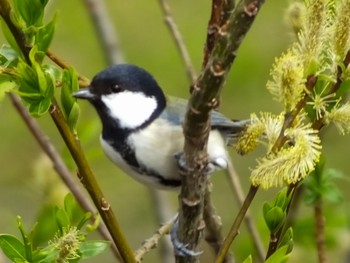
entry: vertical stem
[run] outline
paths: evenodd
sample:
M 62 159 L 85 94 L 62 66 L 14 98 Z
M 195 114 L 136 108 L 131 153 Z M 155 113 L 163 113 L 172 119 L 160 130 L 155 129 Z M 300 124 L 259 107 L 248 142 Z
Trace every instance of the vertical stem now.
M 232 225 L 228 235 L 225 239 L 223 244 L 221 247 L 217 257 L 215 263 L 220 263 L 224 262 L 225 256 L 228 252 L 231 245 L 234 239 L 238 234 L 238 231 L 241 224 L 249 207 L 255 196 L 259 188 L 255 186 L 251 186 L 242 206 Z
M 328 263 L 327 254 L 326 256 L 325 236 L 325 221 L 323 213 L 323 205 L 322 198 L 319 198 L 314 207 L 314 212 L 316 224 L 315 227 L 315 234 L 317 250 L 318 255 L 319 263 Z

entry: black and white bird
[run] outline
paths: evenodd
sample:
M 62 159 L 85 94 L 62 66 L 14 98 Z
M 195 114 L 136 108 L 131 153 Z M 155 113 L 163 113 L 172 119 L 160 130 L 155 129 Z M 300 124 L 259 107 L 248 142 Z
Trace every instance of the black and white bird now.
M 167 98 L 151 74 L 139 67 L 128 64 L 119 64 L 107 68 L 96 75 L 89 86 L 73 94 L 76 98 L 88 100 L 95 108 L 102 122 L 101 145 L 106 155 L 127 174 L 145 185 L 162 189 L 172 189 L 177 188 L 182 184 L 178 172 L 177 156 L 183 151 L 184 139 L 182 128 L 187 104 L 187 100 L 176 98 Z M 233 143 L 235 138 L 246 128 L 247 121 L 233 121 L 216 111 L 211 112 L 211 128 L 207 147 L 209 159 L 209 172 L 221 168 L 227 168 L 229 159 L 225 146 Z

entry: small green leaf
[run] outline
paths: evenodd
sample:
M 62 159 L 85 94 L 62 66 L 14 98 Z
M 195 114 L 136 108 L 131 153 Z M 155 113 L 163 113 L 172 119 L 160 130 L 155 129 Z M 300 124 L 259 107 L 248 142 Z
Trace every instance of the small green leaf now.
M 22 242 L 14 236 L 6 234 L 0 234 L 0 247 L 5 255 L 11 260 L 14 262 L 21 260 L 23 262 L 27 261 L 26 260 L 25 248 Z
M 283 246 L 275 251 L 265 262 L 266 263 L 283 263 L 287 262 L 288 258 L 289 258 L 289 254 L 287 254 L 288 248 L 287 246 Z
M 69 193 L 65 196 L 64 201 L 64 208 L 69 218 L 71 219 L 73 218 L 74 210 L 76 207 L 76 203 L 74 198 L 72 194 L 70 193 Z
M 77 105 L 76 100 L 72 95 L 72 93 L 78 90 L 79 87 L 77 74 L 75 70 L 73 68 L 69 68 L 69 69 L 64 71 L 63 74 L 62 80 L 61 97 L 61 102 L 63 111 L 66 117 L 68 123 L 71 128 L 74 129 L 75 127 L 80 113 L 78 103 Z
M 50 45 L 53 38 L 55 28 L 56 20 L 56 15 L 51 22 L 44 26 L 39 29 L 36 35 L 35 43 L 38 47 L 38 51 L 39 50 L 43 52 L 46 52 Z
M 74 130 L 75 129 L 79 118 L 80 112 L 80 108 L 78 104 L 77 103 L 73 103 L 72 107 L 67 120 L 69 127 Z
M 287 253 L 290 253 L 292 250 L 294 245 L 293 238 L 293 231 L 292 227 L 289 227 L 287 231 L 284 234 L 278 245 L 278 247 L 287 246 Z
M 17 84 L 15 82 L 11 81 L 2 81 L 1 77 L 0 80 L 0 101 L 3 100 L 7 92 L 11 91 L 17 87 Z
M 43 6 L 41 1 L 39 0 L 33 0 L 29 1 L 25 0 L 13 0 L 13 3 L 14 9 L 17 15 L 21 16 L 26 23 L 27 27 L 32 26 L 40 26 L 42 23 L 42 21 L 44 13 L 44 6 Z
M 23 54 L 17 43 L 17 42 L 12 34 L 12 33 L 9 29 L 6 23 L 2 20 L 1 19 L 1 23 L 2 31 L 6 40 L 13 50 L 15 50 L 18 55 L 22 58 L 24 58 Z
M 31 241 L 30 241 L 28 236 L 23 226 L 23 224 L 20 216 L 18 216 L 17 219 L 17 225 L 21 233 L 25 249 L 25 251 L 26 259 L 31 262 L 32 260 L 32 255 L 33 251 L 32 250 L 32 246 Z
M 69 217 L 67 213 L 64 209 L 57 207 L 55 209 L 55 219 L 58 226 L 62 234 L 64 228 L 69 228 L 67 227 L 71 226 L 71 222 Z
M 29 109 L 30 114 L 35 117 L 39 117 L 45 114 L 49 109 L 51 105 L 51 99 L 49 98 L 43 98 L 43 99 L 36 101 L 30 104 Z
M 287 207 L 289 202 L 288 203 L 287 194 L 287 189 L 286 187 L 279 191 L 275 199 L 275 205 L 273 206 L 277 206 L 281 208 L 282 208 L 283 211 L 285 211 Z
M 268 211 L 264 216 L 265 221 L 271 233 L 276 233 L 280 228 L 283 224 L 285 220 L 285 212 L 279 207 L 274 207 Z
M 253 263 L 252 256 L 250 255 L 241 263 Z
M 110 243 L 106 241 L 85 241 L 80 245 L 80 249 L 79 249 L 83 260 L 84 259 L 90 258 L 96 256 L 100 254 L 104 251 L 109 247 Z

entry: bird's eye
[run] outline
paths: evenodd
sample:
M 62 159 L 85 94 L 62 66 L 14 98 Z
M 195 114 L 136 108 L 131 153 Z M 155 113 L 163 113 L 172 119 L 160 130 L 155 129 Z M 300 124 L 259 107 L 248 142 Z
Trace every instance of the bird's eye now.
M 118 84 L 114 84 L 116 85 L 111 86 L 111 90 L 114 92 L 118 92 L 122 91 L 121 85 L 120 87 Z

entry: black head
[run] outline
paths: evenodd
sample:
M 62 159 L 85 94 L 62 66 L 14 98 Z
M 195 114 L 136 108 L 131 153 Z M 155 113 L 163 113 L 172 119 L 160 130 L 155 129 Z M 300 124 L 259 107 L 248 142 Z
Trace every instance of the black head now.
M 165 95 L 151 74 L 139 67 L 128 64 L 120 64 L 111 66 L 97 74 L 93 79 L 89 87 L 80 90 L 73 95 L 74 97 L 89 100 L 95 107 L 105 127 L 112 118 L 122 129 L 134 129 L 142 127 L 146 125 L 158 116 L 162 112 L 166 105 Z

